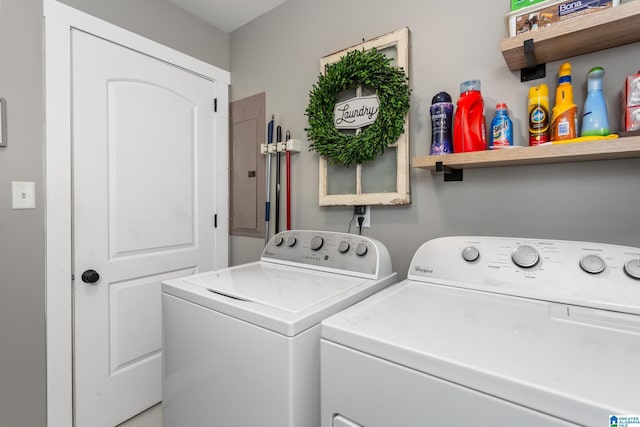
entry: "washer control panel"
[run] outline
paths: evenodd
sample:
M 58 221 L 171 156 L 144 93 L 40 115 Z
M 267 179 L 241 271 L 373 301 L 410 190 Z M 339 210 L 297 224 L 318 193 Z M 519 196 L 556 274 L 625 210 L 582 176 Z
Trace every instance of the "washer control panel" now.
M 587 242 L 518 238 L 510 238 L 479 236 L 454 236 L 435 239 L 427 242 L 420 247 L 413 258 L 408 276 L 410 280 L 422 281 L 518 296 L 640 314 L 640 248 Z
M 392 273 L 391 261 L 388 251 L 384 245 L 377 240 L 362 236 L 347 233 L 320 231 L 294 230 L 279 233 L 270 239 L 262 253 L 261 260 L 276 263 L 316 269 L 326 271 L 331 271 L 354 275 L 363 275 L 363 277 L 380 278 Z

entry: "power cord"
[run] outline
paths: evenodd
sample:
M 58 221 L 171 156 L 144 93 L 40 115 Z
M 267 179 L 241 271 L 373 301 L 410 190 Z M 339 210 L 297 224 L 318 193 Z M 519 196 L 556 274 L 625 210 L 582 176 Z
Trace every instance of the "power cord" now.
M 352 217 L 348 227 L 348 231 L 347 233 L 351 234 L 351 227 L 355 219 L 355 215 L 356 214 L 352 215 Z
M 365 217 L 360 215 L 357 217 L 358 226 L 359 230 L 358 234 L 361 235 L 362 233 L 362 225 L 364 221 Z M 351 231 L 351 228 L 355 219 L 356 219 L 356 214 L 355 213 L 352 217 L 348 227 L 348 232 L 350 235 Z
M 358 228 L 358 234 L 362 236 L 362 226 L 364 222 L 365 218 L 366 210 L 366 206 L 359 205 L 355 205 L 357 206 L 354 206 L 354 212 L 351 221 L 349 225 L 349 233 L 351 229 L 351 223 L 352 225 L 354 219 L 357 218 Z

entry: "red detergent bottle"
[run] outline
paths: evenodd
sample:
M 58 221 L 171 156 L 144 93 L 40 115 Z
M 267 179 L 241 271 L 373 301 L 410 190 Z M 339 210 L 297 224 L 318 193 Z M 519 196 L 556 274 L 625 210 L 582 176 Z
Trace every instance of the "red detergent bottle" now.
M 460 84 L 460 97 L 457 103 L 457 109 L 455 114 L 453 136 L 453 149 L 454 153 L 487 150 L 486 127 L 486 123 L 484 109 L 484 102 L 480 91 L 481 85 L 479 80 L 469 80 Z

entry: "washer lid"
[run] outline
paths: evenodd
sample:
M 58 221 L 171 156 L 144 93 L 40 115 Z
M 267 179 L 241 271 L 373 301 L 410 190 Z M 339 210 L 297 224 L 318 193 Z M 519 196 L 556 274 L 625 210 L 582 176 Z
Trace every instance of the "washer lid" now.
M 440 378 L 472 388 L 582 425 L 605 423 L 609 414 L 639 414 L 640 410 L 637 387 L 640 381 L 640 316 L 559 304 L 409 281 L 404 281 L 387 289 L 356 305 L 323 321 L 322 338 Z
M 373 280 L 263 262 L 256 262 L 230 268 L 167 281 L 161 286 L 164 292 L 289 336 L 293 336 L 319 323 L 324 318 L 349 306 L 395 281 L 395 273 L 381 280 Z
M 261 263 L 240 268 L 230 269 L 215 272 L 211 272 L 185 279 L 185 281 L 202 287 L 214 293 L 229 297 L 234 299 L 256 303 L 293 313 L 300 312 L 333 296 L 344 292 L 363 283 L 363 279 L 334 274 L 328 278 L 327 274 L 299 268 L 283 268 Z

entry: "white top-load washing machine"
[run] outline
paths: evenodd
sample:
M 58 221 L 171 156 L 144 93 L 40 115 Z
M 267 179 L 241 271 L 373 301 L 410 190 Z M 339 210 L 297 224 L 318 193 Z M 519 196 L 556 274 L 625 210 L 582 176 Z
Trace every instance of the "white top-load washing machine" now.
M 165 427 L 316 427 L 320 425 L 320 321 L 397 281 L 387 249 L 383 244 L 371 238 L 345 233 L 313 231 L 286 231 L 272 237 L 264 249 L 260 261 L 168 281 L 162 284 L 163 332 L 163 421 Z
M 582 425 L 600 427 L 624 420 L 636 427 L 640 413 L 640 248 L 570 241 L 487 237 L 444 237 L 427 242 L 415 253 L 407 279 L 322 322 L 322 427 L 510 426 L 533 427 Z

